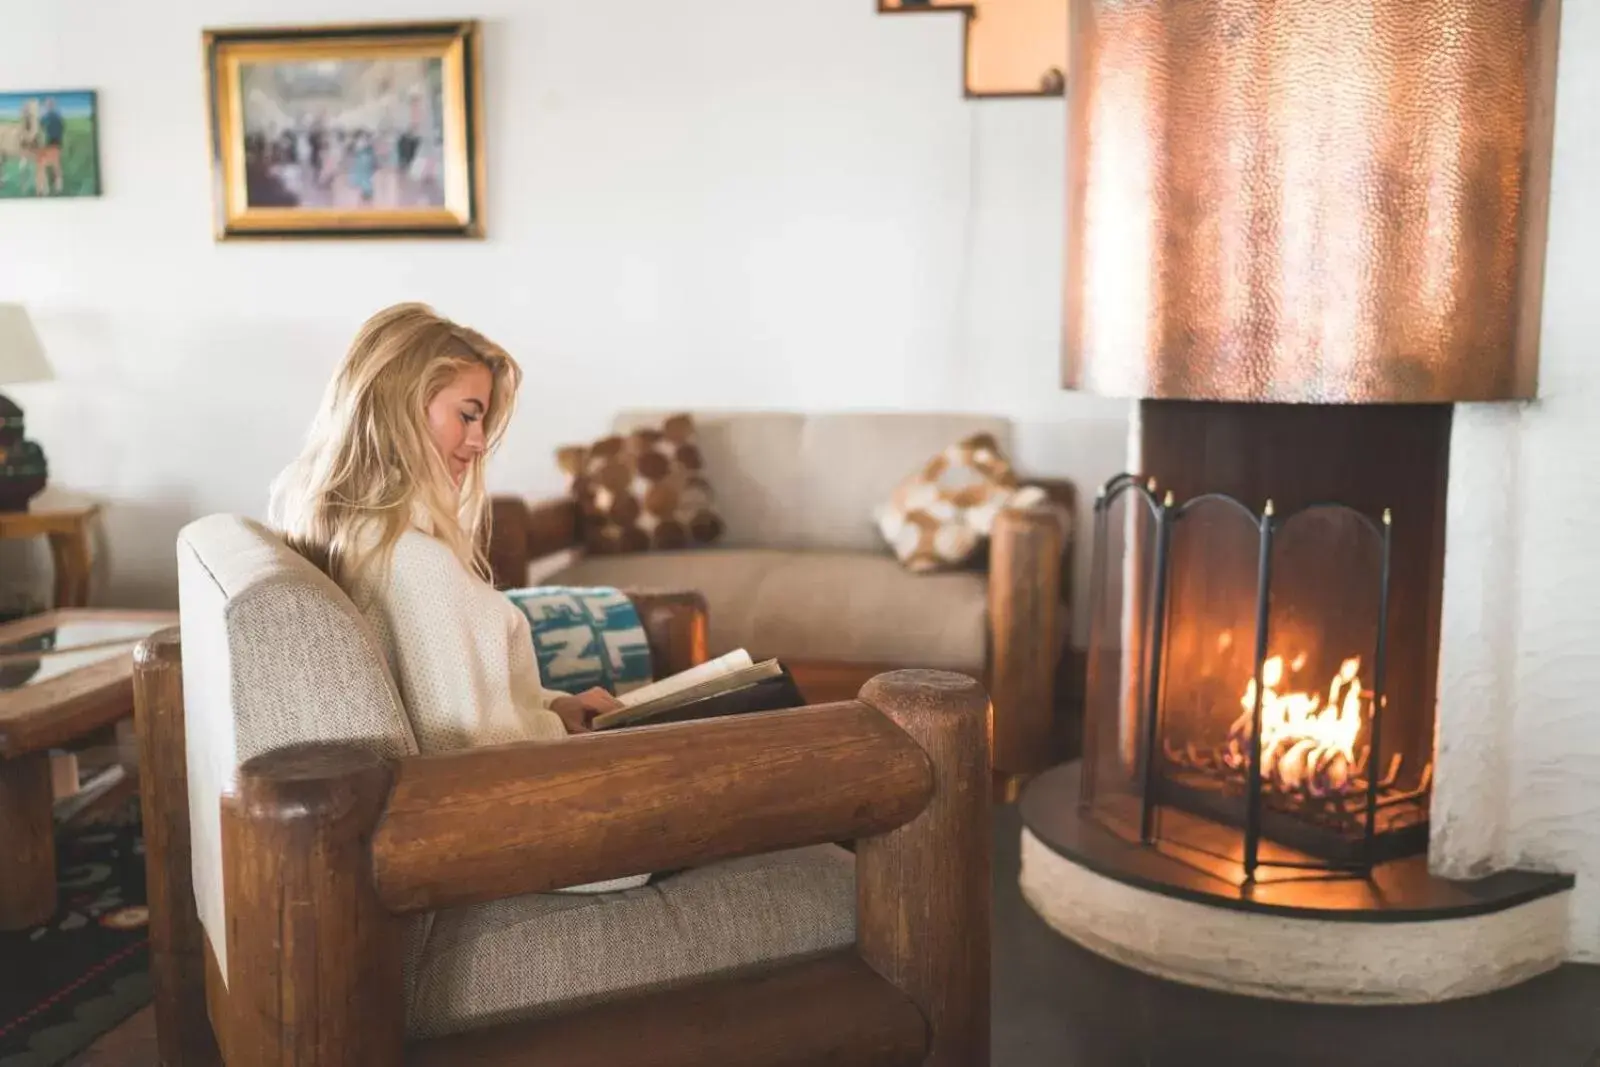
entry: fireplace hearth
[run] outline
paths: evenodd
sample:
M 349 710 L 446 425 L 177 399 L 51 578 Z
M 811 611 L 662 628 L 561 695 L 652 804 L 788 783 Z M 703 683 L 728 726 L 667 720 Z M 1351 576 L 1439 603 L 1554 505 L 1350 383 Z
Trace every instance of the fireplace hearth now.
M 1154 974 L 1234 991 L 1323 1002 L 1392 1003 L 1445 999 L 1514 984 L 1562 958 L 1571 877 L 1511 870 L 1472 883 L 1435 877 L 1428 866 L 1452 407 L 1445 404 L 1288 404 L 1145 399 L 1139 403 L 1128 474 L 1108 482 L 1095 507 L 1083 756 L 1032 781 L 1023 794 L 1023 892 L 1053 928 L 1105 955 Z

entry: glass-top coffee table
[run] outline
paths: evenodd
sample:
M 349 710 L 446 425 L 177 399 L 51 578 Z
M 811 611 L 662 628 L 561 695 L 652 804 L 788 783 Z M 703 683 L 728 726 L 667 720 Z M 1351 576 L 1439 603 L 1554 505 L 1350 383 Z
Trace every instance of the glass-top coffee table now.
M 47 613 L 0 625 L 0 854 L 10 866 L 0 882 L 0 930 L 25 929 L 49 919 L 56 906 L 56 875 L 49 751 L 131 715 L 133 652 L 138 643 L 152 633 L 177 624 L 177 613 L 86 609 L 71 609 Z

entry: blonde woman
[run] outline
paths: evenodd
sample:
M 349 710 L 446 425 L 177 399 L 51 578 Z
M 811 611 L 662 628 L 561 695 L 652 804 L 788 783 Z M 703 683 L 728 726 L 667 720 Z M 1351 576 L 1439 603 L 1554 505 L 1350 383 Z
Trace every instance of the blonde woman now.
M 519 384 L 521 371 L 506 351 L 477 332 L 453 323 L 423 305 L 408 302 L 383 310 L 364 323 L 324 395 L 304 451 L 273 485 L 270 520 L 291 545 L 331 576 L 351 597 L 378 633 L 423 753 L 528 740 L 553 740 L 583 730 L 589 716 L 616 705 L 610 694 L 598 689 L 576 696 L 546 690 L 541 683 L 527 619 L 491 585 L 481 545 L 488 507 L 482 466 L 505 432 Z

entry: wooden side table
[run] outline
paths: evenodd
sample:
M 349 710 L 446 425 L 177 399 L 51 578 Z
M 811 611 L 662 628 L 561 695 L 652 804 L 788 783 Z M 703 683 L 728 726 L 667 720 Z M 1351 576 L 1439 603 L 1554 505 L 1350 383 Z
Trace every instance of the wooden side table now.
M 133 649 L 144 636 L 177 623 L 177 613 L 95 610 L 51 611 L 0 626 L 0 865 L 0 931 L 26 929 L 48 920 L 56 908 L 56 863 L 49 751 L 133 714 Z
M 97 503 L 53 503 L 46 498 L 37 501 L 25 512 L 0 512 L 0 539 L 17 539 L 43 537 L 48 539 L 53 559 L 55 608 L 60 609 L 87 607 L 92 563 L 91 537 L 93 521 L 100 511 Z

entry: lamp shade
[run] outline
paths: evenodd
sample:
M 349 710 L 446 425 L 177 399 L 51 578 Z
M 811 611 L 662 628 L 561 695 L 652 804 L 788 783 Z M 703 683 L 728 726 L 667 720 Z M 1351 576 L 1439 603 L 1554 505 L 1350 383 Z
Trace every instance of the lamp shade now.
M 50 380 L 53 375 L 43 347 L 24 306 L 12 303 L 0 303 L 0 386 L 12 384 Z

